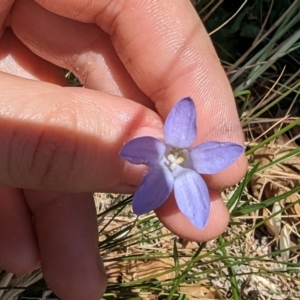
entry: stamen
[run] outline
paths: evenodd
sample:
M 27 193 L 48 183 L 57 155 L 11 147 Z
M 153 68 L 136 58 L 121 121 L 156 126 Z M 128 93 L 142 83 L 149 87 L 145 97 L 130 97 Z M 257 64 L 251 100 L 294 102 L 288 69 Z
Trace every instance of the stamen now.
M 176 162 L 176 158 L 174 154 L 170 153 L 167 157 L 170 162 L 175 163 Z
M 176 161 L 177 161 L 178 164 L 180 164 L 184 162 L 185 159 L 182 155 L 178 157 Z
M 178 148 L 172 148 L 168 155 L 167 156 L 168 162 L 169 160 L 168 166 L 171 171 L 175 171 L 178 166 L 179 165 L 183 163 L 185 159 L 184 154 L 182 149 Z

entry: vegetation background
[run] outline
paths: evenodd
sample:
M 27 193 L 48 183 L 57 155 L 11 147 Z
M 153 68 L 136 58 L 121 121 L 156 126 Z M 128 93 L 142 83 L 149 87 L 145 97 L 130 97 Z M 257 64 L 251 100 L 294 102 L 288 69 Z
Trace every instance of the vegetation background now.
M 166 230 L 152 213 L 137 219 L 131 210 L 131 196 L 95 194 L 99 224 L 99 250 L 103 256 L 109 278 L 109 284 L 103 299 L 111 300 L 124 299 L 156 299 L 177 300 L 190 299 L 277 300 L 300 299 L 299 243 L 300 187 L 300 115 L 299 89 L 300 85 L 300 1 L 262 0 L 200 0 L 192 2 L 210 34 L 233 88 L 242 125 L 245 133 L 249 168 L 247 175 L 238 185 L 221 192 L 231 213 L 231 222 L 226 232 L 214 241 L 199 244 L 179 239 Z M 39 270 L 25 276 L 15 276 L 0 270 L 0 300 L 58 299 L 47 287 Z M 77 84 L 76 78 L 67 73 L 70 83 Z

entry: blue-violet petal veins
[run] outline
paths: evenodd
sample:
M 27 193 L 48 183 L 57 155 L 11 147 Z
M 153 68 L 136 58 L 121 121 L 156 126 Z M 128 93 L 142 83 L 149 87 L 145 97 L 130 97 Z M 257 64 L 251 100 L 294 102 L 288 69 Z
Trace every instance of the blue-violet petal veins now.
M 160 165 L 156 165 L 146 174 L 141 184 L 138 189 L 134 195 L 133 200 L 133 210 L 135 214 L 139 215 L 144 214 L 156 209 L 163 204 L 170 194 L 173 188 L 174 180 L 172 175 L 166 167 Z
M 219 172 L 225 169 L 235 162 L 244 151 L 245 147 L 235 143 L 229 142 L 225 142 L 210 141 L 201 144 L 193 148 L 190 152 L 190 154 L 194 167 L 198 173 L 203 174 L 214 174 Z
M 192 170 L 185 169 L 175 180 L 174 187 L 174 192 L 176 201 L 180 211 L 186 216 L 195 227 L 202 229 L 206 226 L 210 213 L 210 199 L 208 189 L 205 182 L 198 173 Z
M 176 103 L 167 117 L 165 122 L 164 129 L 165 143 L 174 147 L 181 148 L 189 148 L 192 144 L 196 137 L 196 110 L 194 102 L 191 98 L 188 97 L 183 99 Z
M 130 141 L 123 146 L 120 152 L 120 155 L 123 159 L 128 161 L 133 164 L 144 164 L 150 166 L 156 165 L 161 159 L 165 152 L 166 148 L 165 144 L 158 140 L 152 137 L 139 137 Z

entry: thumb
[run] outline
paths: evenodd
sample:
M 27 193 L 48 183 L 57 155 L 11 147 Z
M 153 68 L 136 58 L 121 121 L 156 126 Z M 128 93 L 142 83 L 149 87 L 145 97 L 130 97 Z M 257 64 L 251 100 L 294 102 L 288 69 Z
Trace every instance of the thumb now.
M 119 156 L 119 151 L 123 144 L 133 136 L 146 134 L 160 137 L 162 130 L 162 123 L 158 115 L 144 106 L 130 100 L 82 88 L 63 87 L 43 82 L 34 81 L 5 74 L 0 72 L 1 91 L 0 104 L 0 183 L 7 186 L 31 189 L 51 189 L 65 191 L 114 191 L 125 192 L 130 191 L 130 186 L 138 184 L 143 172 L 137 168 L 133 170 L 125 165 L 123 160 Z

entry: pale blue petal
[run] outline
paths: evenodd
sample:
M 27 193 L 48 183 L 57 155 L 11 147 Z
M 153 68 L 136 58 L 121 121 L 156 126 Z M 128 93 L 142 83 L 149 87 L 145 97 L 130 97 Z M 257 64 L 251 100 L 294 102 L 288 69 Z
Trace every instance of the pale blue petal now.
M 199 174 L 192 170 L 186 169 L 180 173 L 180 175 L 175 179 L 174 188 L 175 198 L 178 206 L 180 210 L 190 221 L 196 228 L 202 229 L 206 226 L 210 213 L 210 201 L 208 189 L 204 181 Z
M 211 142 L 206 142 L 197 146 L 190 151 L 190 154 L 194 167 L 198 173 L 205 174 L 213 174 L 221 171 L 229 166 L 237 160 L 240 155 L 245 151 L 245 147 L 235 143 L 229 142 L 223 142 L 209 141 Z
M 173 176 L 167 167 L 163 167 L 159 165 L 157 165 L 147 173 L 142 182 L 140 186 L 134 195 L 133 200 L 133 210 L 135 214 L 139 215 L 147 213 L 157 208 L 163 204 L 170 194 L 173 188 L 174 182 Z
M 189 148 L 192 144 L 195 139 L 197 131 L 196 130 L 196 110 L 194 102 L 191 98 L 188 97 L 183 99 L 176 103 L 167 117 L 165 122 L 164 129 L 165 141 L 168 145 L 179 148 Z
M 128 161 L 133 164 L 143 164 L 151 166 L 156 165 L 161 159 L 165 152 L 166 148 L 165 144 L 158 140 L 152 137 L 139 137 L 130 141 L 123 146 L 120 152 L 120 155 L 123 159 Z

